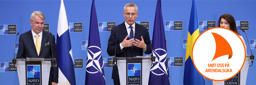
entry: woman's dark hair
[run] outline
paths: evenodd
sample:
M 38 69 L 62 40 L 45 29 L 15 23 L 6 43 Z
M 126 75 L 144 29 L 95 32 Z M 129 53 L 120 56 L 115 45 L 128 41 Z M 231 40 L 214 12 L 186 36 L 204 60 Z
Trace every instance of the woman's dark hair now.
M 233 16 L 229 14 L 224 14 L 220 16 L 218 25 L 220 26 L 220 22 L 222 18 L 226 20 L 227 20 L 228 24 L 229 22 L 230 28 L 231 30 L 238 34 L 239 34 L 236 26 L 236 22 Z

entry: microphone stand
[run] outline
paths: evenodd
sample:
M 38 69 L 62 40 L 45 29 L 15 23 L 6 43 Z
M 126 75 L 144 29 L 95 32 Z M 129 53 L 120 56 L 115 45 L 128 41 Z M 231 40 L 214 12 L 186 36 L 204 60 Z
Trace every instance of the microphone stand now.
M 16 36 L 15 44 L 14 47 L 15 45 L 14 50 L 14 58 L 12 59 L 12 63 L 15 64 L 16 64 L 15 51 L 15 49 L 17 41 L 17 37 L 19 34 L 18 32 Z
M 241 30 L 245 33 L 247 41 L 250 49 L 251 55 L 250 54 L 250 59 L 252 63 L 250 66 L 250 68 L 253 64 L 253 61 L 255 56 L 256 55 L 252 54 L 252 52 L 249 42 L 246 32 L 243 30 Z

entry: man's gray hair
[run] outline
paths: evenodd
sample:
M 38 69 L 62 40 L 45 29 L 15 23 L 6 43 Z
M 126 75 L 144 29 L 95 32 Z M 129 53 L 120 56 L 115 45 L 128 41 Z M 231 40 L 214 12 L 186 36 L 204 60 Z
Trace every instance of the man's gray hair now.
M 136 8 L 136 12 L 138 12 L 138 8 L 137 5 L 131 2 L 132 3 L 128 3 L 124 6 L 124 10 L 125 12 L 125 8 L 128 6 L 129 7 L 135 7 Z
M 34 11 L 31 15 L 30 20 L 33 21 L 35 16 L 36 15 L 37 15 L 44 20 L 45 20 L 45 18 L 44 14 L 40 11 Z

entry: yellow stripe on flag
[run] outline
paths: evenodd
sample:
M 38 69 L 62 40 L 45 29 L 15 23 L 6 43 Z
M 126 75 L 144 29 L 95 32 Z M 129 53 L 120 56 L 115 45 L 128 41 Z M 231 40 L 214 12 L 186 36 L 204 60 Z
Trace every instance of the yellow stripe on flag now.
M 199 32 L 199 28 L 195 31 L 194 31 L 192 35 L 188 32 L 187 42 L 186 53 L 185 63 L 186 61 L 189 57 L 190 55 L 191 57 L 192 49 L 193 45 L 195 41 L 199 35 L 200 33 Z M 192 58 L 191 59 L 192 61 Z

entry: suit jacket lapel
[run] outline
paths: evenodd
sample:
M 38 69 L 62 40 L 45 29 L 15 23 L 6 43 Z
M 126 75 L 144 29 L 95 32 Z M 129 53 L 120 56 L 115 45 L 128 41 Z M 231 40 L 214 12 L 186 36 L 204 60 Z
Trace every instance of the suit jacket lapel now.
M 37 56 L 38 56 L 37 53 L 35 45 L 33 38 L 35 36 L 32 36 L 32 32 L 30 31 L 28 31 L 28 38 L 27 38 L 29 43 L 30 43 L 31 46 L 34 52 L 31 53 L 33 53 Z M 28 57 L 35 57 L 33 56 L 25 56 Z
M 139 34 L 139 29 L 138 24 L 135 23 L 135 35 L 134 39 L 138 39 L 141 40 L 141 36 Z
M 121 36 L 122 38 L 121 39 L 124 39 L 128 34 L 126 28 L 125 23 L 121 24 L 123 25 L 121 29 L 120 27 L 119 30 L 120 30 L 118 35 L 123 35 Z M 122 42 L 123 40 L 120 41 Z
M 40 56 L 45 46 L 45 43 L 47 43 L 46 40 L 47 40 L 49 35 L 45 32 L 43 30 L 43 34 L 41 44 L 41 48 L 39 56 Z M 50 43 L 50 42 L 49 41 L 49 43 Z

